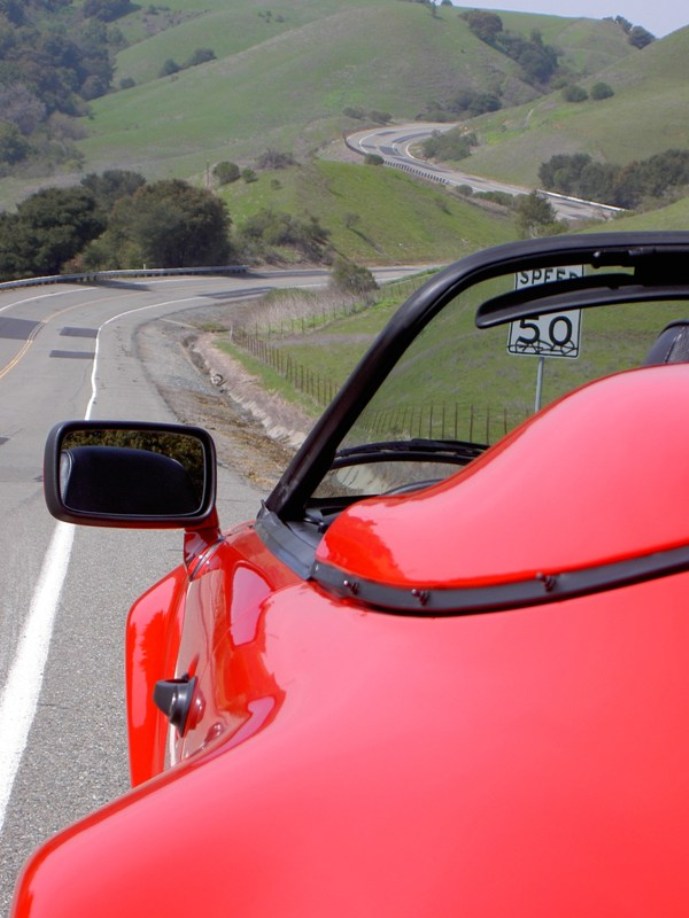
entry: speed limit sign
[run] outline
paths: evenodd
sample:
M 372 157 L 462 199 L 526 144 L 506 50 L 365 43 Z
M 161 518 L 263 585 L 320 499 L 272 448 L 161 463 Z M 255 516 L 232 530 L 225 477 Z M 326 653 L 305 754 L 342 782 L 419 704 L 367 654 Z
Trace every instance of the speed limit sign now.
M 578 358 L 580 348 L 581 310 L 573 310 L 524 318 L 510 324 L 507 352 L 515 355 L 564 358 Z M 517 275 L 515 287 L 519 288 L 536 285 L 566 278 L 583 276 L 583 266 L 569 266 L 565 268 L 552 268 L 544 270 L 521 272 Z

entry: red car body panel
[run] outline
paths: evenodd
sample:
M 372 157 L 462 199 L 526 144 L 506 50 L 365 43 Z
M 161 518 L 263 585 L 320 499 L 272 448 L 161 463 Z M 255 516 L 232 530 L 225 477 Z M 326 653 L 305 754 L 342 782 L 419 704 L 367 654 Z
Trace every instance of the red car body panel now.
M 689 625 L 685 600 L 689 574 L 539 608 L 446 619 L 395 618 L 331 600 L 309 585 L 288 587 L 262 603 L 255 639 L 246 646 L 263 683 L 245 702 L 268 701 L 270 713 L 257 706 L 257 729 L 245 743 L 227 731 L 214 744 L 55 839 L 28 867 L 15 913 L 37 916 L 110 915 L 419 915 L 474 915 L 686 914 L 689 903 L 689 873 L 686 869 L 689 817 L 689 669 L 686 658 Z M 215 704 L 220 708 L 229 678 L 245 679 L 245 655 L 229 677 L 217 671 Z
M 184 596 L 187 584 L 185 568 L 181 566 L 144 594 L 131 608 L 127 623 L 125 652 L 127 703 L 127 719 L 131 781 L 134 786 L 160 772 L 164 766 L 168 722 L 150 702 L 152 690 L 157 680 L 174 671 L 183 620 Z
M 200 692 L 183 739 L 178 740 L 178 756 L 183 757 L 230 731 L 234 731 L 251 716 L 246 700 L 264 687 L 253 660 L 257 651 L 246 652 L 243 648 L 254 645 L 256 625 L 263 600 L 283 586 L 297 582 L 295 575 L 272 556 L 247 524 L 204 555 L 190 583 L 182 566 L 142 596 L 130 610 L 127 629 L 127 696 L 130 766 L 134 786 L 160 773 L 166 766 L 168 721 L 161 711 L 149 703 L 156 682 L 177 670 L 201 680 Z
M 360 578 L 402 586 L 435 587 L 471 586 L 532 578 L 537 573 L 559 573 L 612 562 L 686 544 L 689 539 L 689 477 L 676 455 L 689 455 L 689 426 L 686 422 L 686 392 L 689 385 L 689 365 L 678 365 L 634 370 L 589 384 L 536 415 L 452 478 L 414 495 L 372 499 L 355 503 L 332 524 L 316 551 L 317 559 Z

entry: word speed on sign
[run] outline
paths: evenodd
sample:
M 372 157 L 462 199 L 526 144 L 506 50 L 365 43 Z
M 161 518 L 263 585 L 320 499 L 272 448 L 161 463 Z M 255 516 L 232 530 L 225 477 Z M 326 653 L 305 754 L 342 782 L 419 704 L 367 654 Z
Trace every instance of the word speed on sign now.
M 568 358 L 578 358 L 580 348 L 581 310 L 572 310 L 524 318 L 510 324 L 507 352 L 517 355 Z M 515 276 L 515 289 L 540 285 L 582 276 L 584 272 L 583 266 L 567 266 L 523 271 Z

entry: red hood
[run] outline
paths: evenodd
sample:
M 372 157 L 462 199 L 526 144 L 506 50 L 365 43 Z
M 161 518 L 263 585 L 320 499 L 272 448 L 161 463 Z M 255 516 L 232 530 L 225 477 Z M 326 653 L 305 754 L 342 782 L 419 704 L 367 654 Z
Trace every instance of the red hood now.
M 352 505 L 329 529 L 318 550 L 317 560 L 359 578 L 388 585 L 442 587 L 476 586 L 535 577 L 536 573 L 556 574 L 648 554 L 689 543 L 689 480 L 688 365 L 676 365 L 630 371 L 589 385 L 569 395 L 524 424 L 467 468 L 440 484 L 413 495 L 366 500 Z

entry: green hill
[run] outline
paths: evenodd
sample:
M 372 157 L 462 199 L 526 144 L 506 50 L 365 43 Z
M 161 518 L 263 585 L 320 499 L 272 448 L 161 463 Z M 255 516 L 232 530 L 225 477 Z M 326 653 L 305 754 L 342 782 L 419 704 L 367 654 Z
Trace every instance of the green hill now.
M 481 145 L 465 165 L 467 170 L 534 186 L 538 184 L 538 166 L 557 153 L 586 152 L 599 161 L 623 164 L 642 159 L 671 148 L 689 148 L 689 121 L 686 116 L 689 99 L 689 28 L 685 28 L 598 72 L 595 77 L 579 82 L 587 90 L 599 79 L 605 82 L 614 90 L 614 96 L 600 101 L 566 103 L 559 91 L 527 104 L 476 119 Z
M 260 172 L 258 181 L 248 184 L 237 182 L 220 189 L 220 194 L 226 202 L 235 226 L 241 227 L 248 218 L 263 210 L 288 213 L 301 218 L 315 217 L 330 233 L 329 241 L 336 253 L 360 263 L 445 263 L 483 247 L 516 238 L 514 218 L 498 215 L 425 183 L 420 183 L 395 170 L 316 160 L 307 165 L 274 172 Z
M 463 88 L 501 94 L 503 105 L 509 106 L 538 98 L 538 91 L 526 82 L 517 63 L 476 38 L 454 7 L 441 6 L 434 17 L 427 5 L 395 0 L 300 0 L 267 10 L 241 0 L 169 0 L 163 14 L 142 9 L 116 23 L 131 45 L 117 55 L 116 84 L 135 86 L 94 100 L 87 138 L 78 145 L 91 172 L 125 165 L 150 177 L 185 176 L 202 170 L 206 163 L 226 159 L 245 162 L 268 147 L 284 148 L 300 156 L 358 123 L 342 115 L 344 107 L 389 112 L 395 119 L 413 119 L 435 101 L 444 104 Z M 609 23 L 519 14 L 504 16 L 509 28 L 528 36 L 535 27 L 560 50 L 562 63 L 588 75 L 632 54 L 623 32 Z M 210 49 L 217 59 L 161 78 L 160 71 L 171 62 L 182 67 L 196 49 Z

